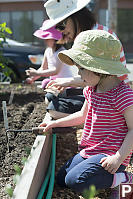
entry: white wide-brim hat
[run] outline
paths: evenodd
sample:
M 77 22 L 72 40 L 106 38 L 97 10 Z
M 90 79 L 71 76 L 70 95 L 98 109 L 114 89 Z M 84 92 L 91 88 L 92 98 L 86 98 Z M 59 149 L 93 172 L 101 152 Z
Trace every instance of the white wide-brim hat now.
M 44 5 L 45 8 L 48 16 L 49 16 L 49 20 L 50 18 L 48 25 L 41 29 L 46 30 L 54 26 L 71 15 L 75 13 L 85 7 L 91 0 L 48 0 Z

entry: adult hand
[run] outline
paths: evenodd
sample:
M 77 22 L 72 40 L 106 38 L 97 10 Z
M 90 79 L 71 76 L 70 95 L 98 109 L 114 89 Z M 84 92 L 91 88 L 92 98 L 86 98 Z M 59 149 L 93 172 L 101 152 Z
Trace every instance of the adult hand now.
M 117 156 L 118 155 L 111 155 L 113 156 L 108 156 L 101 159 L 100 163 L 102 164 L 102 167 L 110 173 L 113 174 L 117 171 L 121 164 L 121 162 Z
M 62 85 L 65 84 L 58 80 L 52 80 L 47 84 L 46 89 L 50 89 L 55 88 L 57 90 L 59 90 L 59 92 L 64 92 L 62 91 L 66 88 Z

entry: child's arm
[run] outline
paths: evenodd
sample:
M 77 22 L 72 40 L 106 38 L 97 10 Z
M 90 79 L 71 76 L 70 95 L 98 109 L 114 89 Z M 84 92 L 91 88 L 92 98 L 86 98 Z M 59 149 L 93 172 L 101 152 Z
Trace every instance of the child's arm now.
M 129 131 L 128 132 L 119 150 L 117 151 L 115 155 L 106 157 L 101 159 L 102 167 L 103 165 L 104 169 L 113 174 L 115 173 L 121 164 L 123 162 L 133 149 L 133 106 L 129 107 L 129 108 L 125 110 L 124 115 L 128 128 Z
M 38 71 L 38 75 L 40 75 L 42 77 L 47 77 L 56 75 L 62 70 L 63 64 L 58 58 L 56 53 L 55 52 L 53 59 L 52 57 L 50 63 L 47 64 L 50 64 L 50 68 L 48 65 L 48 68 L 44 70 Z
M 48 68 L 48 64 L 46 69 L 46 61 L 44 60 L 40 68 L 37 70 L 33 68 L 28 68 L 30 69 L 26 71 L 27 73 L 27 75 L 32 76 L 48 77 L 50 76 L 57 75 L 60 71 L 62 67 L 62 63 L 60 61 L 58 65 L 58 63 L 52 63 L 52 60 L 51 62 L 51 66 L 52 67 Z
M 37 70 L 33 68 L 28 68 L 30 69 L 26 70 L 26 75 L 30 76 L 27 78 L 26 79 L 26 83 L 32 84 L 35 80 L 39 79 L 41 76 L 37 75 L 37 71 L 41 71 L 47 69 L 48 68 L 47 59 L 45 53 L 44 54 L 44 55 L 42 63 L 40 68 L 38 69 Z M 34 75 L 31 74 L 34 73 Z
M 79 111 L 68 116 L 57 120 L 51 121 L 47 123 L 44 122 L 39 125 L 41 127 L 45 127 L 44 131 L 43 132 L 45 133 L 52 128 L 59 127 L 77 126 L 78 125 L 83 124 L 85 121 L 86 116 L 88 109 L 87 101 L 85 100 L 84 104 L 81 110 L 82 111 Z
M 58 74 L 61 68 L 57 67 L 59 68 L 54 67 L 53 68 L 39 71 L 37 71 L 37 75 L 41 76 L 42 77 L 46 77 L 53 76 Z M 32 75 L 33 75 L 33 74 L 32 73 Z
M 44 55 L 42 63 L 40 68 L 38 69 L 39 71 L 48 69 L 48 65 L 47 58 L 45 53 L 44 51 Z

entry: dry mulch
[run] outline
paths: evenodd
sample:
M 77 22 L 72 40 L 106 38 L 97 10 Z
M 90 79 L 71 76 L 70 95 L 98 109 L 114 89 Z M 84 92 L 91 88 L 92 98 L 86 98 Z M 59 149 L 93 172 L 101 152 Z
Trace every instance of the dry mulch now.
M 5 194 L 5 188 L 6 184 L 13 184 L 13 176 L 15 173 L 13 166 L 17 164 L 21 166 L 21 160 L 23 156 L 26 156 L 25 147 L 29 147 L 31 148 L 35 140 L 36 136 L 30 133 L 10 133 L 9 140 L 10 152 L 7 151 L 7 148 L 5 132 L 3 120 L 2 103 L 5 100 L 7 103 L 7 108 L 9 127 L 13 129 L 29 129 L 35 126 L 38 126 L 42 121 L 45 115 L 46 111 L 46 106 L 44 102 L 44 94 L 42 90 L 33 85 L 16 84 L 6 85 L 7 86 L 0 85 L 0 135 L 0 194 L 0 199 L 6 199 L 10 198 Z M 57 137 L 56 165 L 56 173 L 63 164 L 71 157 L 77 153 L 78 144 L 80 140 L 82 130 L 81 126 L 76 128 L 61 128 L 58 130 Z M 62 189 L 55 183 L 54 191 L 52 198 L 55 199 L 85 199 L 81 195 L 77 194 L 69 189 Z M 110 190 L 106 191 L 103 190 L 95 199 L 108 199 L 109 197 Z M 9 105 L 9 100 L 11 97 L 11 93 L 14 93 L 13 101 Z M 132 165 L 129 165 L 128 170 L 132 172 L 133 170 Z

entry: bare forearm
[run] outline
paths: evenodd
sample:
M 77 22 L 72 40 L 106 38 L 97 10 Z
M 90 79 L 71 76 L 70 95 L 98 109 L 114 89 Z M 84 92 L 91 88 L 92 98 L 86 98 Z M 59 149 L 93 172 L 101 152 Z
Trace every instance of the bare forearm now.
M 132 130 L 128 132 L 123 142 L 123 143 L 120 148 L 117 152 L 116 154 L 119 158 L 121 161 L 122 162 L 123 162 L 133 149 L 133 130 Z
M 85 121 L 86 115 L 88 110 L 87 101 L 85 100 L 84 104 L 81 110 L 81 111 L 74 113 L 68 116 L 54 121 L 55 120 L 53 120 L 49 122 L 45 122 L 45 121 L 39 125 L 42 127 L 44 127 L 44 131 L 43 132 L 45 133 L 51 129 L 51 128 L 60 127 L 76 126 L 84 123 Z
M 85 117 L 83 116 L 81 111 L 74 113 L 66 117 L 53 121 L 53 128 L 56 127 L 61 127 L 76 126 L 84 123 L 85 119 Z
M 77 87 L 85 87 L 84 82 L 80 77 L 81 76 L 77 76 L 77 77 L 72 78 L 70 84 L 70 86 Z
M 47 70 L 38 71 L 38 75 L 43 77 L 47 77 L 55 75 L 58 73 L 56 70 L 51 70 L 47 69 Z

